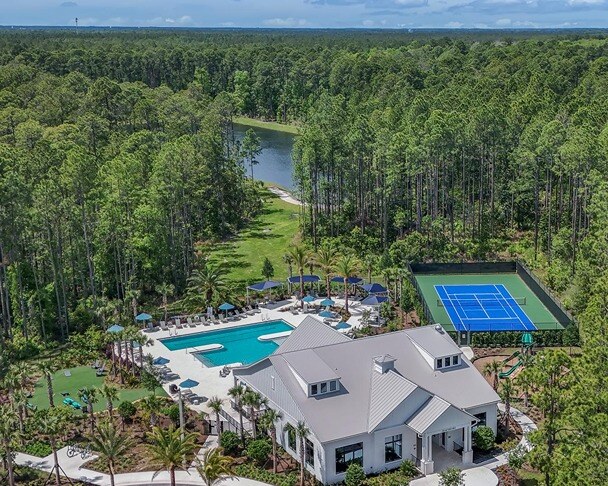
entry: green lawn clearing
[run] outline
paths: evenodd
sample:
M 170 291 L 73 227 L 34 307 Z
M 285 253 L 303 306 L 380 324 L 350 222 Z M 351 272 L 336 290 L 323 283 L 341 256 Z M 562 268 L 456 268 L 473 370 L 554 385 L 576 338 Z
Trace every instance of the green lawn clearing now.
M 277 196 L 267 191 L 264 196 L 266 201 L 260 214 L 238 235 L 230 241 L 217 244 L 211 251 L 211 260 L 225 265 L 229 272 L 228 276 L 229 280 L 242 284 L 249 284 L 264 280 L 261 271 L 265 257 L 268 257 L 273 265 L 275 273 L 273 280 L 285 280 L 288 275 L 288 269 L 282 258 L 299 234 L 299 207 L 283 201 Z
M 297 126 L 284 124 L 276 122 L 269 122 L 242 116 L 232 118 L 235 123 L 247 126 L 258 128 L 262 128 L 284 132 L 289 133 L 296 135 L 299 134 L 299 129 Z
M 81 402 L 79 395 L 78 390 L 85 387 L 102 387 L 105 378 L 96 376 L 96 370 L 87 365 L 69 369 L 71 376 L 65 376 L 65 370 L 61 370 L 53 375 L 53 383 L 54 399 L 55 405 L 61 404 L 64 398 L 61 394 L 67 392 L 72 399 Z M 30 399 L 30 403 L 40 409 L 44 409 L 49 407 L 48 395 L 45 377 L 41 377 L 35 385 L 34 396 Z M 115 402 L 115 406 L 123 400 L 132 401 L 137 400 L 150 394 L 150 391 L 143 388 L 125 388 L 119 390 L 119 399 Z M 100 397 L 99 402 L 96 406 L 96 409 L 105 408 L 105 400 Z M 156 394 L 162 396 L 166 396 L 165 391 L 160 388 L 156 390 Z

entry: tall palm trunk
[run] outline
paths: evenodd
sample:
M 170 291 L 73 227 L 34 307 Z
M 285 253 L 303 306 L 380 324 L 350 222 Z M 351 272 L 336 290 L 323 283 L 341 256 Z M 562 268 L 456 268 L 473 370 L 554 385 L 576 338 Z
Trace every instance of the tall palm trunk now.
M 305 463 L 305 452 L 304 448 L 305 446 L 303 437 L 300 437 L 300 449 L 299 453 L 300 457 L 300 486 L 304 486 Z
M 170 469 L 170 480 L 171 486 L 176 486 L 175 468 L 173 465 Z
M 276 428 L 273 426 L 270 431 L 271 435 L 272 446 L 273 462 L 273 473 L 276 474 L 277 472 L 277 445 Z
M 216 412 L 216 431 L 218 436 L 221 434 L 222 430 L 221 421 L 219 412 Z
M 52 376 L 50 373 L 46 373 L 47 392 L 48 394 L 49 403 L 50 407 L 54 407 L 53 391 Z
M 346 278 L 344 278 L 344 287 L 345 309 L 347 313 L 348 311 L 348 279 Z
M 6 455 L 5 458 L 6 466 L 8 474 L 8 486 L 15 486 L 14 470 L 13 463 L 12 452 L 10 442 L 9 440 L 4 440 L 4 450 Z
M 110 483 L 111 486 L 115 486 L 115 478 L 114 461 L 110 459 L 109 463 Z

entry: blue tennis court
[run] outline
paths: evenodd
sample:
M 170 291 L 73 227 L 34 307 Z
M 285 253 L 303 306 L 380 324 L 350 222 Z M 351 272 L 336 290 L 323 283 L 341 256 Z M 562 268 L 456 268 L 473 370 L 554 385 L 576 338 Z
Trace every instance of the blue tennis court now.
M 437 304 L 443 305 L 454 327 L 458 331 L 533 331 L 537 330 L 522 308 L 519 301 L 511 295 L 504 285 L 482 284 L 475 285 L 434 285 L 435 289 L 440 299 Z

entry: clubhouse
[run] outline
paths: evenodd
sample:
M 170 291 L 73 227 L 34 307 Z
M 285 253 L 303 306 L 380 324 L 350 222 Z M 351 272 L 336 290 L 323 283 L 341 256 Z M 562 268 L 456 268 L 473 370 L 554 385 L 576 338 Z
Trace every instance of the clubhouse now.
M 234 381 L 258 392 L 268 399 L 268 407 L 280 411 L 283 417 L 277 425 L 277 439 L 284 449 L 296 459 L 300 460 L 299 441 L 293 429 L 299 421 L 304 422 L 310 432 L 305 441 L 304 457 L 308 471 L 325 485 L 343 481 L 345 472 L 351 463 L 359 463 L 368 475 L 396 468 L 405 460 L 414 461 L 424 474 L 430 474 L 448 461 L 465 464 L 473 462 L 472 432 L 476 426 L 487 425 L 496 432 L 498 396 L 440 326 L 429 326 L 352 340 L 311 316 L 306 318 L 273 354 L 256 363 L 234 370 Z

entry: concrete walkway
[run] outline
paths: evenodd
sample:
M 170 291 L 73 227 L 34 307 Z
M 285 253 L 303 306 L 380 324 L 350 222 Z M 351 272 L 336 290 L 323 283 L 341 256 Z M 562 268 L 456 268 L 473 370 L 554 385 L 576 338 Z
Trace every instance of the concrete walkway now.
M 269 185 L 268 190 L 273 193 L 280 197 L 283 201 L 296 205 L 301 206 L 302 202 L 293 197 L 291 194 L 275 186 L 270 186 Z
M 485 467 L 476 467 L 474 468 L 464 470 L 464 482 L 465 486 L 496 486 L 498 483 L 498 479 L 492 470 Z M 439 474 L 432 474 L 427 476 L 410 482 L 410 486 L 438 486 L 440 483 L 440 478 Z
M 90 470 L 82 467 L 88 462 L 98 457 L 94 455 L 89 455 L 83 459 L 80 455 L 71 458 L 67 457 L 67 447 L 58 450 L 58 461 L 63 470 L 62 474 L 72 479 L 99 486 L 110 486 L 110 475 Z M 124 473 L 115 475 L 115 485 L 120 486 L 143 486 L 147 485 L 170 486 L 170 477 L 168 471 L 147 471 L 143 472 Z M 52 455 L 42 458 L 22 453 L 17 453 L 15 459 L 17 465 L 24 466 L 50 473 L 54 464 Z M 193 466 L 186 471 L 176 471 L 176 481 L 178 486 L 201 486 L 205 484 Z M 266 484 L 246 478 L 237 477 L 219 481 L 215 484 L 226 486 L 267 486 Z M 199 457 L 206 448 L 216 446 L 216 437 L 210 436 L 199 453 Z

